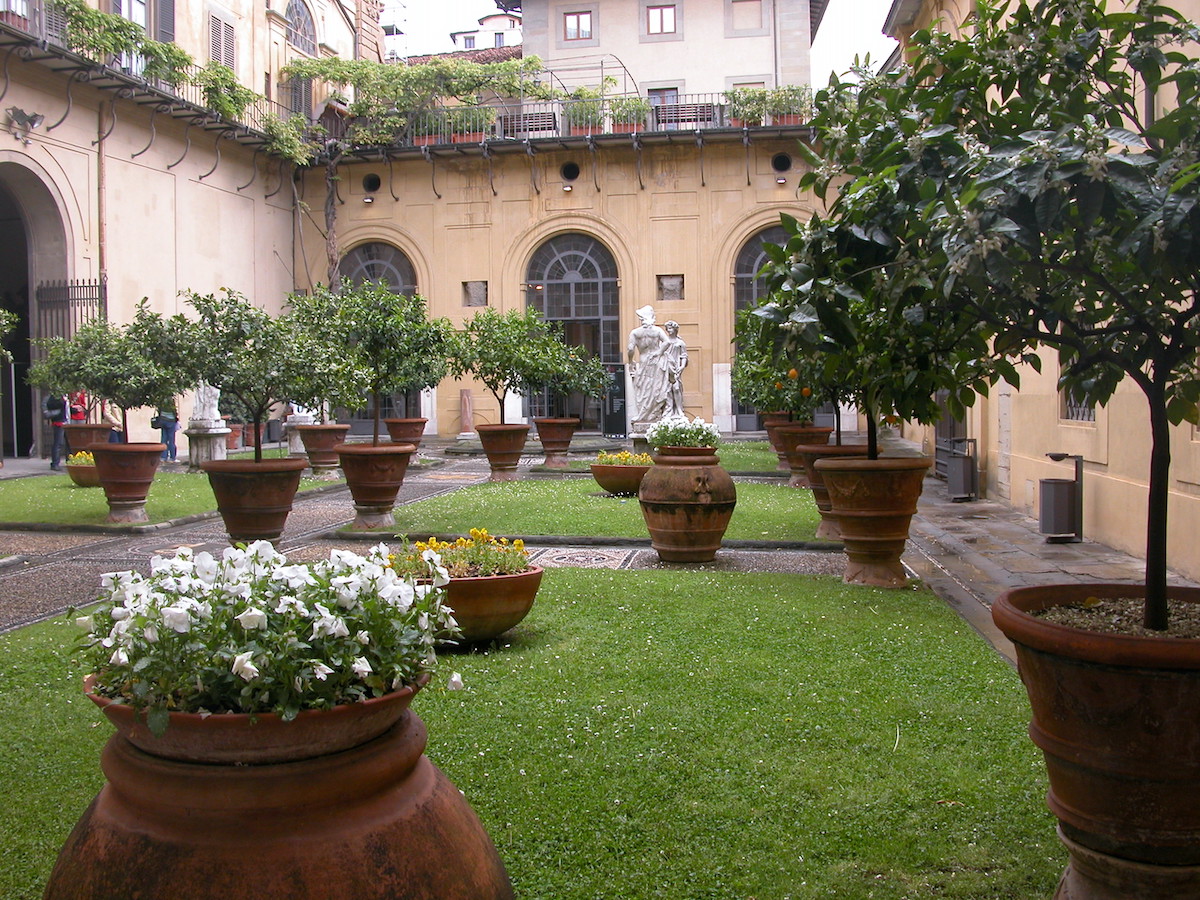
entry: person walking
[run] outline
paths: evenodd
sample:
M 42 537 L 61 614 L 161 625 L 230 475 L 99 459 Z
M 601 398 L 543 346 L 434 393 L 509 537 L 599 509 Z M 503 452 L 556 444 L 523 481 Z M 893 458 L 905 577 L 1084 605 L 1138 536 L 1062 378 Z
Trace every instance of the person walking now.
M 50 423 L 52 435 L 50 469 L 56 471 L 60 470 L 60 463 L 65 454 L 69 452 L 65 427 L 69 419 L 69 404 L 66 396 L 50 394 L 43 400 L 42 409 L 43 419 Z
M 174 407 L 160 407 L 157 411 L 155 418 L 160 429 L 161 441 L 165 446 L 161 457 L 163 461 L 176 461 L 176 432 L 179 426 L 178 415 Z

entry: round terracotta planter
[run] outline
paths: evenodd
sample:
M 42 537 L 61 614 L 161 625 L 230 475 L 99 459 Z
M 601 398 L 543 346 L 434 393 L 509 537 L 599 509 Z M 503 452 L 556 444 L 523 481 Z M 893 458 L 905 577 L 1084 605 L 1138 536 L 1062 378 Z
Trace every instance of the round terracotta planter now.
M 166 447 L 161 443 L 105 443 L 93 443 L 87 448 L 93 455 L 100 483 L 104 490 L 109 508 L 108 522 L 126 524 L 148 521 L 145 504 L 149 489 L 161 460 L 161 456 Z
M 343 474 L 354 501 L 356 517 L 350 528 L 354 530 L 394 527 L 393 509 L 411 457 L 416 451 L 415 445 L 386 443 L 375 445 L 364 443 L 347 444 L 343 443 L 336 446 Z
M 325 423 L 294 426 L 304 446 L 309 465 L 315 472 L 334 469 L 339 465 L 339 458 L 335 447 L 343 441 L 350 428 L 348 424 Z
M 791 475 L 788 483 L 790 487 L 805 488 L 810 487 L 807 468 L 802 456 L 796 452 L 797 445 L 818 445 L 826 443 L 834 430 L 829 427 L 806 425 L 792 423 L 775 427 Z
M 568 453 L 571 441 L 580 424 L 579 418 L 565 418 L 537 418 L 533 420 L 545 454 L 544 465 L 553 468 L 565 468 L 568 464 Z
M 244 425 L 241 423 L 226 422 L 227 426 L 231 431 L 226 437 L 226 450 L 239 450 L 242 446 L 242 437 Z
M 407 418 L 391 418 L 383 420 L 393 443 L 408 443 L 419 449 L 428 419 L 421 417 L 411 417 Z
M 789 469 L 788 463 L 779 439 L 777 428 L 782 425 L 789 424 L 792 420 L 789 412 L 767 412 L 759 414 L 771 445 L 777 455 L 779 460 L 777 468 L 785 471 Z
M 652 467 L 648 465 L 618 465 L 592 464 L 590 468 L 594 479 L 601 488 L 611 494 L 618 496 L 636 496 L 644 476 Z
M 815 536 L 821 539 L 840 541 L 842 536 L 836 517 L 832 513 L 832 506 L 826 486 L 820 472 L 816 470 L 813 464 L 816 459 L 824 457 L 866 457 L 867 449 L 865 445 L 798 444 L 793 451 L 801 456 L 808 476 L 809 486 L 821 517 Z
M 81 487 L 95 487 L 100 485 L 99 476 L 96 467 L 91 465 L 67 464 L 65 468 L 68 475 L 74 484 Z
M 814 470 L 820 472 L 829 493 L 832 511 L 838 522 L 847 559 L 843 582 L 893 588 L 905 587 L 907 578 L 901 559 L 908 536 L 911 519 L 916 510 L 925 475 L 933 463 L 928 457 L 903 457 L 875 459 L 844 457 L 822 457 L 814 461 Z
M 108 424 L 80 423 L 69 423 L 64 426 L 67 442 L 73 452 L 85 449 L 92 443 L 107 443 L 112 429 Z
M 462 631 L 461 642 L 468 643 L 489 640 L 512 628 L 526 617 L 532 606 L 543 576 L 543 568 L 536 566 L 525 572 L 510 575 L 452 578 L 446 588 L 445 604 L 451 608 Z
M 515 480 L 517 476 L 517 467 L 522 454 L 530 426 L 526 424 L 492 424 L 477 426 L 477 431 L 491 469 L 490 481 L 494 482 Z
M 1046 803 L 1058 818 L 1071 858 L 1058 898 L 1134 897 L 1158 900 L 1200 896 L 1200 690 L 1200 640 L 1097 633 L 1050 623 L 1031 614 L 1056 605 L 1079 604 L 1089 597 L 1145 597 L 1143 584 L 1058 584 L 1009 590 L 991 608 L 995 623 L 1016 646 L 1019 670 L 1032 707 L 1031 738 L 1044 754 L 1050 785 Z M 1169 596 L 1192 603 L 1200 603 L 1200 588 L 1170 587 Z
M 203 762 L 172 758 L 139 748 L 120 732 L 109 739 L 100 760 L 108 781 L 68 837 L 46 887 L 45 900 L 125 900 L 132 897 L 169 897 L 175 900 L 245 900 L 270 896 L 295 900 L 499 900 L 512 897 L 511 885 L 491 840 L 464 797 L 424 754 L 427 738 L 423 722 L 408 708 L 412 687 L 375 701 L 302 714 L 292 723 L 271 722 L 272 716 L 211 715 L 172 714 L 164 738 L 178 728 L 190 754 L 199 754 Z M 286 733 L 282 745 L 244 756 L 234 749 L 238 738 L 258 742 Z M 208 758 L 203 738 L 214 731 L 220 758 L 232 753 L 239 762 Z M 365 737 L 355 721 L 359 714 L 373 719 Z M 381 717 L 374 706 L 389 707 Z
M 638 491 L 639 503 L 654 547 L 662 560 L 670 562 L 704 562 L 714 560 L 736 505 L 736 490 L 731 476 L 720 464 L 714 447 L 664 447 L 659 450 L 655 463 L 645 475 Z
M 298 458 L 276 458 L 255 462 L 251 460 L 218 460 L 201 463 L 201 469 L 207 474 L 231 544 L 264 540 L 275 543 L 281 536 L 304 470 L 307 465 L 306 460 Z

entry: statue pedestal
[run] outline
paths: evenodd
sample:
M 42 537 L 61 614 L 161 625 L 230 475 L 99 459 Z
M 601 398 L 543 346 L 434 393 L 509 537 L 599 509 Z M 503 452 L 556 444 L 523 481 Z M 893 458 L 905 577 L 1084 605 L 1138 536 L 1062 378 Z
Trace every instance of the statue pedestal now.
M 195 473 L 201 471 L 201 464 L 205 462 L 223 460 L 227 459 L 226 438 L 230 433 L 229 427 L 220 427 L 211 429 L 193 426 L 194 420 L 190 420 L 188 428 L 184 431 L 189 443 L 189 472 Z
M 294 426 L 303 425 L 310 425 L 315 423 L 315 417 L 310 414 L 293 413 L 284 419 L 284 431 L 287 438 L 289 457 L 302 457 L 307 459 L 307 453 L 300 435 Z

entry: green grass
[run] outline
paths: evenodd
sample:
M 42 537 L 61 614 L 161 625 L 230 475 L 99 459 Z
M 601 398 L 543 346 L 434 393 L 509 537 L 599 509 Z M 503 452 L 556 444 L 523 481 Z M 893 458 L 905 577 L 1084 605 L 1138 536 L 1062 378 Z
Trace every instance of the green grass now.
M 76 486 L 68 475 L 64 474 L 0 480 L 0 523 L 41 523 L 57 525 L 104 525 L 108 512 L 103 489 L 98 487 L 84 488 Z M 202 474 L 157 472 L 147 497 L 146 512 L 150 522 L 158 522 L 216 510 L 216 502 L 206 476 Z M 330 481 L 302 479 L 300 491 L 327 486 Z
M 472 485 L 447 494 L 399 507 L 395 509 L 396 531 L 414 538 L 443 533 L 465 534 L 472 528 L 485 528 L 494 534 L 523 536 L 552 535 L 603 537 L 647 537 L 647 532 L 636 498 L 618 498 L 602 493 L 593 479 L 541 479 Z M 725 537 L 729 539 L 792 541 L 813 541 L 820 518 L 810 491 L 774 484 L 742 483 L 736 485 L 738 502 Z
M 718 456 L 723 467 L 729 472 L 760 472 L 767 473 L 777 471 L 778 458 L 768 441 L 729 441 L 718 447 Z M 572 458 L 569 462 L 569 468 L 574 471 L 588 471 L 591 464 L 596 461 L 594 457 L 586 459 Z
M 442 676 L 413 705 L 429 729 L 428 755 L 465 794 L 489 830 L 522 900 L 757 898 L 783 900 L 939 898 L 1025 900 L 1049 896 L 1065 860 L 1044 802 L 1045 780 L 1039 753 L 1026 737 L 1027 707 L 1018 677 L 949 607 L 924 590 L 885 591 L 844 586 L 834 578 L 719 573 L 551 569 L 529 618 L 488 650 L 444 656 L 443 675 L 460 670 L 467 690 L 447 693 Z M 71 628 L 55 621 L 0 636 L 0 705 L 4 752 L 0 757 L 6 814 L 0 818 L 0 896 L 13 900 L 38 898 L 59 846 L 102 782 L 97 754 L 112 730 L 79 691 L 80 672 L 64 659 Z

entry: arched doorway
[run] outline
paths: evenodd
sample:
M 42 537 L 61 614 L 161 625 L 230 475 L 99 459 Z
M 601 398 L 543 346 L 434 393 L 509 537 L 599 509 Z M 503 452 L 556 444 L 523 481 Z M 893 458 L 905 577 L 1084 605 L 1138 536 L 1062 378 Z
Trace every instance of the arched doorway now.
M 415 269 L 406 254 L 395 246 L 382 242 L 370 242 L 353 247 L 339 262 L 338 273 L 343 284 L 356 286 L 369 282 L 382 283 L 395 293 L 409 295 L 417 293 Z M 381 418 L 404 417 L 417 417 L 421 415 L 420 394 L 416 391 L 382 397 L 380 406 Z M 372 400 L 368 396 L 362 408 L 350 411 L 337 411 L 339 420 L 350 424 L 352 434 L 370 433 L 373 429 L 374 411 Z
M 564 233 L 547 240 L 532 255 L 527 270 L 525 287 L 527 307 L 537 309 L 545 320 L 562 324 L 566 341 L 607 364 L 618 364 L 620 359 L 618 271 L 614 256 L 599 240 L 582 233 Z M 601 402 L 593 398 L 554 396 L 546 394 L 528 398 L 530 416 L 582 415 L 581 429 L 598 430 L 601 424 Z
M 39 414 L 40 397 L 28 385 L 27 376 L 31 358 L 31 338 L 70 335 L 81 321 L 103 313 L 102 302 L 76 302 L 71 308 L 84 311 L 78 316 L 63 318 L 51 298 L 58 292 L 68 292 L 77 286 L 66 281 L 69 272 L 67 235 L 55 196 L 39 176 L 24 165 L 4 160 L 0 153 L 0 305 L 18 316 L 16 327 L 3 344 L 13 356 L 12 363 L 0 362 L 0 429 L 4 457 L 38 455 L 43 444 L 48 446 L 49 434 Z M 98 291 L 88 291 L 89 296 L 98 301 Z
M 744 309 L 757 307 L 767 293 L 766 281 L 758 274 L 768 259 L 763 247 L 767 243 L 783 246 L 787 241 L 787 232 L 780 226 L 773 226 L 757 233 L 744 243 L 735 260 L 734 273 L 734 315 Z M 735 400 L 734 406 L 735 418 L 735 431 L 756 431 L 762 428 L 757 410 Z

